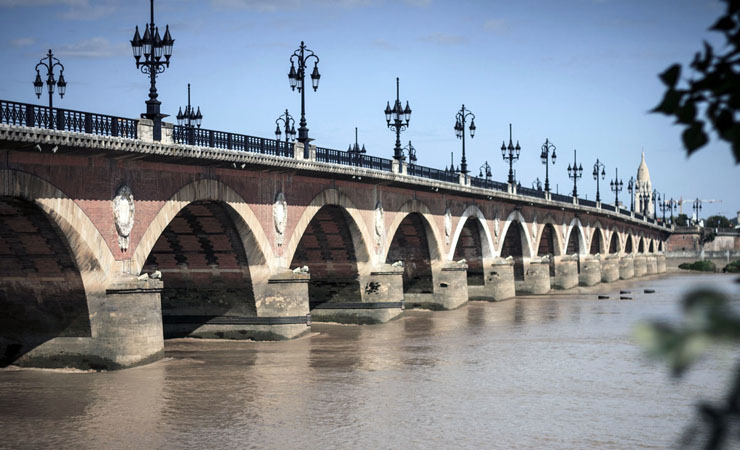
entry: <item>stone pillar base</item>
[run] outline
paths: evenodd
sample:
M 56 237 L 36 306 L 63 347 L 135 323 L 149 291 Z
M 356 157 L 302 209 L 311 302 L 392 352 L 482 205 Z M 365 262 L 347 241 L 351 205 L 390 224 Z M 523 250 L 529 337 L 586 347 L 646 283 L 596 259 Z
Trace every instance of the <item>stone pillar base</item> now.
M 525 280 L 521 289 L 523 293 L 538 295 L 546 294 L 551 290 L 549 271 L 549 261 L 546 257 L 541 259 L 537 258 L 530 261 L 525 273 Z
M 449 262 L 436 271 L 434 278 L 435 282 L 434 289 L 434 293 L 404 293 L 406 307 L 413 308 L 419 308 L 437 310 L 450 310 L 458 308 L 468 302 L 467 273 L 467 264 L 453 262 Z
M 615 256 L 606 256 L 601 262 L 601 283 L 611 283 L 619 279 L 619 258 Z
M 639 277 L 645 275 L 647 272 L 647 263 L 645 255 L 637 255 L 634 259 L 634 276 Z
M 374 303 L 368 302 L 338 303 L 332 302 L 325 302 L 313 309 L 311 313 L 311 320 L 314 322 L 330 322 L 350 324 L 377 324 L 387 322 L 401 315 L 404 310 L 404 302 L 378 302 Z
M 656 274 L 657 272 L 657 260 L 655 256 L 651 255 L 646 257 L 646 274 L 650 275 L 651 274 Z
M 485 269 L 484 277 L 485 279 L 485 290 L 487 295 L 486 299 L 496 301 L 498 301 L 514 297 L 516 296 L 514 279 L 513 260 L 501 258 L 496 258 L 490 262 L 489 268 Z
M 657 273 L 665 273 L 666 271 L 666 260 L 664 255 L 662 254 L 661 254 L 656 256 L 656 265 Z
M 579 275 L 579 283 L 583 286 L 592 286 L 601 282 L 601 262 L 598 258 L 592 257 L 587 257 L 582 261 L 581 272 Z
M 634 276 L 634 257 L 626 255 L 622 256 L 619 262 L 619 275 L 620 279 L 625 280 L 632 279 Z
M 578 257 L 570 256 L 563 256 L 555 260 L 555 277 L 553 281 L 553 287 L 556 289 L 566 290 L 577 286 L 579 282 L 578 267 L 576 259 Z
M 172 315 L 164 318 L 166 333 L 165 338 L 191 337 L 211 339 L 222 339 L 268 341 L 273 341 L 291 339 L 299 336 L 309 331 L 310 315 L 296 316 L 267 317 L 222 316 L 212 317 Z

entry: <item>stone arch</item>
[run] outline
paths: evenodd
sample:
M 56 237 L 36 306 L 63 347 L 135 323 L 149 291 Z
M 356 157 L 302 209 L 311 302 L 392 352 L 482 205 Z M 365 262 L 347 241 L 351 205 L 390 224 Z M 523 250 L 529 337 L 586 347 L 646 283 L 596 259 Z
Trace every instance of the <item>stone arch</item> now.
M 180 211 L 191 203 L 211 201 L 225 204 L 243 243 L 252 276 L 256 277 L 258 273 L 263 274 L 270 269 L 273 261 L 271 246 L 257 217 L 244 199 L 234 190 L 218 180 L 203 179 L 191 183 L 183 187 L 166 202 L 155 216 L 142 236 L 131 259 L 131 272 L 137 274 L 141 272 L 148 257 L 163 232 Z
M 105 292 L 105 279 L 115 272 L 115 260 L 111 251 L 101 234 L 83 210 L 70 198 L 50 183 L 34 175 L 25 172 L 14 170 L 0 170 L 0 178 L 3 182 L 0 186 L 0 196 L 15 197 L 30 201 L 40 208 L 56 226 L 68 245 L 79 269 L 87 293 L 98 292 Z
M 650 238 L 648 247 L 648 251 L 650 254 L 654 254 L 655 252 L 655 247 L 654 240 Z
M 569 254 L 571 250 L 576 249 L 575 253 L 582 255 L 586 255 L 586 241 L 583 226 L 577 217 L 571 220 L 571 222 L 568 228 L 567 236 L 565 244 L 566 254 Z M 573 239 L 577 239 L 577 242 Z
M 611 231 L 611 236 L 609 240 L 608 250 L 608 254 L 619 254 L 621 251 L 621 244 L 620 240 L 619 233 L 616 228 Z
M 370 245 L 372 238 L 358 209 L 347 195 L 335 188 L 329 188 L 320 193 L 310 202 L 297 222 L 291 237 L 284 251 L 285 264 L 286 268 L 293 259 L 300 242 L 306 230 L 316 214 L 325 206 L 336 206 L 341 208 L 350 231 L 355 254 L 357 258 L 358 268 L 361 275 L 367 275 L 371 270 L 372 261 Z
M 625 241 L 625 246 L 624 253 L 627 254 L 634 254 L 636 249 L 636 245 L 635 238 L 633 234 L 629 233 L 626 238 Z
M 558 256 L 562 255 L 562 239 L 560 235 L 557 231 L 557 225 L 553 216 L 549 214 L 546 215 L 542 224 L 541 225 L 535 246 L 537 255 L 547 254 L 540 251 L 543 250 L 542 240 L 546 233 L 546 229 L 552 233 L 553 245 L 554 249 L 553 255 Z M 549 243 L 545 246 L 549 248 Z
M 638 242 L 636 252 L 640 254 L 644 254 L 646 249 L 645 243 L 645 239 L 642 235 L 638 238 Z
M 528 258 L 532 256 L 532 250 L 523 215 L 519 211 L 515 210 L 508 216 L 502 231 L 499 243 L 499 255 L 505 258 L 512 257 L 514 264 L 514 277 L 515 281 L 524 281 L 524 263 L 523 258 Z
M 426 205 L 415 199 L 406 203 L 396 215 L 390 228 L 388 243 L 385 253 L 385 263 L 390 264 L 400 260 L 404 263 L 403 285 L 404 292 L 415 293 L 432 293 L 434 289 L 434 274 L 436 269 L 442 262 L 442 254 L 440 250 L 439 237 L 432 225 L 432 217 Z
M 481 249 L 483 258 L 489 258 L 493 257 L 493 240 L 484 215 L 477 205 L 470 205 L 465 210 L 460 217 L 455 231 L 453 235 L 452 243 L 448 256 L 448 260 L 454 260 L 454 253 L 464 226 L 469 218 L 472 216 L 476 218 L 481 232 Z
M 589 250 L 588 254 L 606 254 L 606 240 L 604 231 L 601 224 L 597 221 L 594 225 L 590 240 Z

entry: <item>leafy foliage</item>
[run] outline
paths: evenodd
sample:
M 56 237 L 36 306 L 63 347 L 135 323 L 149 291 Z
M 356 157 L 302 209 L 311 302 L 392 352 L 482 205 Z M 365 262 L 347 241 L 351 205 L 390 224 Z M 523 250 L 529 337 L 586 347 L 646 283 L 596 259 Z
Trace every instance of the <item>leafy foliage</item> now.
M 705 222 L 705 226 L 711 228 L 731 228 L 731 222 L 727 217 L 719 215 L 714 215 L 707 218 Z
M 738 260 L 728 264 L 724 267 L 722 271 L 726 273 L 740 273 L 740 260 Z
M 677 217 L 675 222 L 677 226 L 687 226 L 688 224 L 688 216 L 685 214 L 679 214 Z
M 709 137 L 705 128 L 707 121 L 720 139 L 731 144 L 736 163 L 740 163 L 740 123 L 737 113 L 740 108 L 740 0 L 723 0 L 727 5 L 727 10 L 709 30 L 724 33 L 727 43 L 723 53 L 716 53 L 712 46 L 705 41 L 703 51 L 697 52 L 690 66 L 693 71 L 691 78 L 679 84 L 682 68 L 677 62 L 658 76 L 667 88 L 661 102 L 652 111 L 675 117 L 675 122 L 683 126 L 682 141 L 689 155 L 709 142 Z
M 715 264 L 708 260 L 704 260 L 702 261 L 698 261 L 691 263 L 683 263 L 678 266 L 680 269 L 689 270 L 703 271 L 708 272 L 715 272 L 716 268 Z

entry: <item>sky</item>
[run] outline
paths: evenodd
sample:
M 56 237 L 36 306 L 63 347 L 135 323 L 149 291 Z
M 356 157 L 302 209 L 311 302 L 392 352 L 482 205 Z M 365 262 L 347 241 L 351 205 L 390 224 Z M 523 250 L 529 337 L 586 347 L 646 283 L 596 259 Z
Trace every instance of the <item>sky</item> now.
M 458 165 L 462 147 L 453 130 L 455 115 L 463 104 L 475 114 L 476 138 L 465 140 L 468 165 L 474 175 L 487 160 L 497 181 L 506 181 L 509 165 L 501 158 L 500 143 L 508 138 L 509 123 L 513 124 L 513 138 L 522 146 L 521 157 L 513 166 L 522 185 L 530 187 L 536 178 L 544 181 L 545 170 L 538 155 L 546 138 L 556 144 L 558 159 L 550 168 L 551 189 L 567 194 L 573 189 L 566 170 L 575 149 L 585 172 L 578 185 L 578 194 L 594 200 L 597 186 L 590 173 L 597 158 L 606 165 L 607 178 L 600 182 L 602 201 L 615 200 L 607 185 L 618 169 L 625 186 L 619 200 L 627 199 L 626 182 L 635 175 L 644 150 L 654 188 L 668 197 L 685 199 L 684 212 L 691 214 L 691 199 L 722 200 L 703 204 L 702 217 L 717 213 L 734 218 L 740 208 L 740 166 L 734 164 L 729 145 L 716 140 L 688 159 L 680 141 L 681 130 L 666 116 L 649 113 L 665 92 L 657 75 L 675 62 L 688 63 L 706 40 L 722 47 L 722 35 L 707 30 L 725 9 L 717 0 L 562 0 L 558 1 L 320 0 L 156 0 L 155 23 L 163 30 L 167 24 L 175 41 L 170 67 L 157 79 L 162 111 L 172 123 L 179 107 L 187 104 L 187 83 L 192 84 L 192 104 L 201 108 L 204 128 L 274 138 L 275 120 L 286 108 L 299 120 L 301 95 L 289 88 L 290 57 L 303 40 L 319 57 L 320 84 L 317 92 L 306 92 L 306 114 L 310 136 L 318 146 L 345 150 L 354 140 L 354 128 L 359 127 L 359 141 L 371 155 L 392 158 L 396 134 L 387 128 L 383 112 L 387 101 L 395 101 L 395 78 L 400 76 L 400 97 L 413 108 L 409 129 L 401 134 L 402 143 L 413 142 L 420 164 L 441 169 L 450 164 L 450 152 Z M 65 66 L 66 97 L 55 95 L 54 106 L 135 118 L 145 111 L 149 81 L 135 66 L 130 44 L 136 24 L 141 28 L 149 21 L 149 0 L 0 0 L 0 99 L 46 105 L 47 98 L 36 99 L 32 86 L 35 65 L 50 48 Z

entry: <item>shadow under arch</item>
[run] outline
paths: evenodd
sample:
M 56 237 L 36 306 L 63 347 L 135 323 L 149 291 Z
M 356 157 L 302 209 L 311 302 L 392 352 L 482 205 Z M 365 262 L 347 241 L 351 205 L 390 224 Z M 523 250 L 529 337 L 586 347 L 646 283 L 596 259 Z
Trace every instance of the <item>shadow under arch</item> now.
M 565 246 L 566 250 L 565 254 L 571 254 L 586 255 L 586 241 L 583 226 L 578 218 L 573 218 L 569 226 Z
M 628 255 L 630 254 L 634 254 L 635 244 L 634 239 L 635 241 L 634 235 L 630 234 L 628 234 L 626 239 L 625 240 L 624 254 Z
M 604 254 L 607 252 L 606 245 L 606 241 L 604 231 L 600 223 L 596 222 L 593 227 L 589 249 L 589 254 Z
M 551 277 L 556 276 L 555 261 L 554 257 L 562 255 L 561 248 L 558 234 L 552 222 L 548 221 L 543 226 L 538 236 L 537 249 L 537 256 L 549 256 L 549 273 Z
M 467 274 L 468 285 L 479 286 L 485 285 L 483 259 L 490 259 L 493 255 L 491 238 L 484 215 L 476 205 L 469 205 L 460 217 L 453 238 L 448 259 L 456 261 L 465 259 L 468 265 Z M 469 220 L 470 216 L 475 219 Z
M 527 258 L 533 256 L 528 234 L 525 228 L 526 223 L 522 214 L 518 211 L 514 211 L 510 213 L 502 230 L 499 253 L 502 258 L 512 257 L 514 261 L 514 277 L 515 281 L 524 281 L 524 263 L 523 258 Z
M 80 338 L 93 337 L 91 297 L 104 295 L 106 279 L 113 263 L 113 257 L 99 232 L 75 202 L 45 180 L 24 172 L 12 170 L 1 170 L 0 201 L 0 313 L 0 366 L 11 364 L 28 352 L 48 341 L 59 337 Z M 89 246 L 94 242 L 97 253 Z
M 434 293 L 434 271 L 436 266 L 442 263 L 442 254 L 440 250 L 438 234 L 432 224 L 433 217 L 428 207 L 418 200 L 414 199 L 404 204 L 396 214 L 389 230 L 390 238 L 385 251 L 385 263 L 392 264 L 399 260 L 404 263 L 403 284 L 404 292 L 415 293 Z
M 644 237 L 640 236 L 638 239 L 637 253 L 642 254 L 646 253 L 645 252 L 645 241 Z
M 195 202 L 203 202 L 210 201 L 222 203 L 228 206 L 227 211 L 238 232 L 246 253 L 249 266 L 253 276 L 257 272 L 262 273 L 272 268 L 273 257 L 272 248 L 258 219 L 246 201 L 230 187 L 217 180 L 203 179 L 188 184 L 175 193 L 162 207 L 150 223 L 137 245 L 131 260 L 131 272 L 135 274 L 141 273 L 145 263 L 156 243 L 166 228 L 182 209 Z
M 611 232 L 611 236 L 609 242 L 608 250 L 608 254 L 616 254 L 620 253 L 621 245 L 620 246 L 619 234 L 617 230 L 613 229 Z

